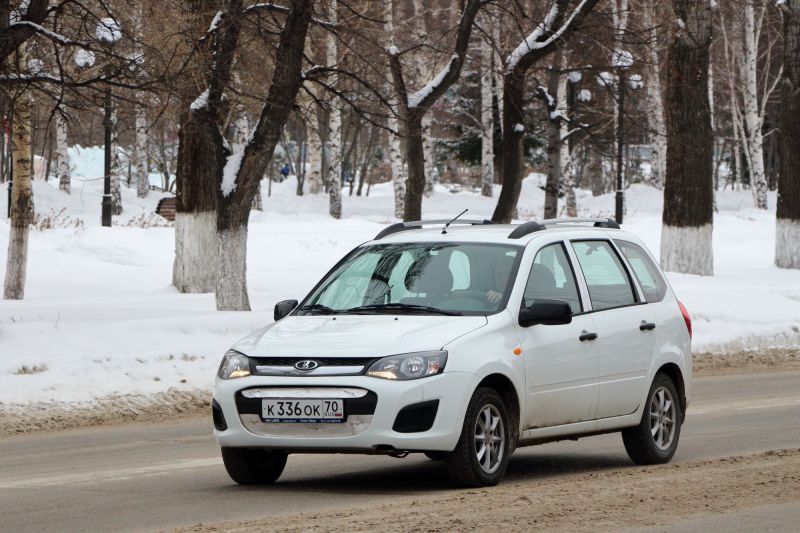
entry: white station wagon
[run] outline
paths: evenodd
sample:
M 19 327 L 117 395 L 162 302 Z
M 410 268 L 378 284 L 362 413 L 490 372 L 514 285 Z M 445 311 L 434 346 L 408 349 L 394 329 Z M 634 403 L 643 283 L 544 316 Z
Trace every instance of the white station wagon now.
M 503 477 L 511 455 L 517 447 L 620 431 L 629 457 L 638 464 L 665 463 L 675 454 L 689 397 L 691 373 L 691 320 L 642 242 L 609 219 L 566 219 L 497 226 L 486 221 L 428 221 L 393 224 L 343 258 L 300 303 L 294 299 L 276 304 L 274 323 L 244 338 L 225 354 L 219 369 L 213 400 L 214 431 L 229 476 L 239 484 L 272 484 L 282 473 L 289 453 L 366 453 L 399 457 L 418 452 L 445 462 L 453 480 L 461 486 L 493 485 Z

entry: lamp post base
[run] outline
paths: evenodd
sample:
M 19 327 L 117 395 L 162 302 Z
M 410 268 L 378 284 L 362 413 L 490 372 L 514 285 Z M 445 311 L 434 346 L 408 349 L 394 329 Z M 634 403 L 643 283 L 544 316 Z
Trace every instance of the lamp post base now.
M 111 227 L 112 223 L 112 199 L 110 194 L 104 194 L 102 201 L 102 211 L 101 222 L 103 227 Z
M 623 224 L 623 217 L 624 195 L 624 191 L 620 189 L 616 191 L 615 202 L 615 221 L 619 224 Z

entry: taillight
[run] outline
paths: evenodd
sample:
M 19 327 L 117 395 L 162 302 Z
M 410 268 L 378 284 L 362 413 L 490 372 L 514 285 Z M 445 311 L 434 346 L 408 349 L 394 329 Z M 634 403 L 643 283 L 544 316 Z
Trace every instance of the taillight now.
M 679 301 L 678 304 L 691 340 L 692 337 L 692 328 L 691 319 L 689 314 L 685 306 Z

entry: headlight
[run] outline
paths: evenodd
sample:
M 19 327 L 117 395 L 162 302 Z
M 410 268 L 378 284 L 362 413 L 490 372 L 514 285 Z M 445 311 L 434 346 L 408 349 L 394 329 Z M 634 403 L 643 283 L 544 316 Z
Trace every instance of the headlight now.
M 245 355 L 233 350 L 229 350 L 223 358 L 218 371 L 218 377 L 222 379 L 231 379 L 245 377 L 250 375 L 249 359 Z
M 386 357 L 375 362 L 367 372 L 368 376 L 386 379 L 399 380 L 411 380 L 439 374 L 443 371 L 447 358 L 447 351 L 429 351 L 404 354 Z

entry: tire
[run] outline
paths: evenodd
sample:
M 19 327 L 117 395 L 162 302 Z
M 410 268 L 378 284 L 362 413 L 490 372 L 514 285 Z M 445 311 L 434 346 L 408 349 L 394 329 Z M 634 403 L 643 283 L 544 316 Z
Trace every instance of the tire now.
M 436 451 L 429 451 L 424 453 L 424 455 L 431 460 L 436 461 L 442 461 L 447 460 L 448 452 Z
M 505 474 L 508 464 L 511 451 L 510 440 L 510 423 L 507 411 L 502 399 L 493 389 L 481 387 L 477 389 L 470 400 L 466 412 L 461 434 L 456 448 L 447 456 L 446 461 L 451 478 L 457 485 L 465 487 L 492 486 L 497 484 Z M 480 442 L 486 442 L 488 437 L 492 442 L 492 447 L 484 447 L 479 460 Z
M 641 421 L 637 426 L 622 430 L 623 443 L 631 461 L 641 465 L 660 464 L 669 462 L 672 458 L 678 445 L 683 417 L 679 395 L 673 382 L 666 374 L 658 373 L 655 378 L 650 388 Z
M 240 448 L 222 448 L 221 451 L 224 465 L 231 479 L 239 485 L 262 485 L 274 483 L 281 475 L 285 467 L 288 455 L 284 452 L 258 449 Z

